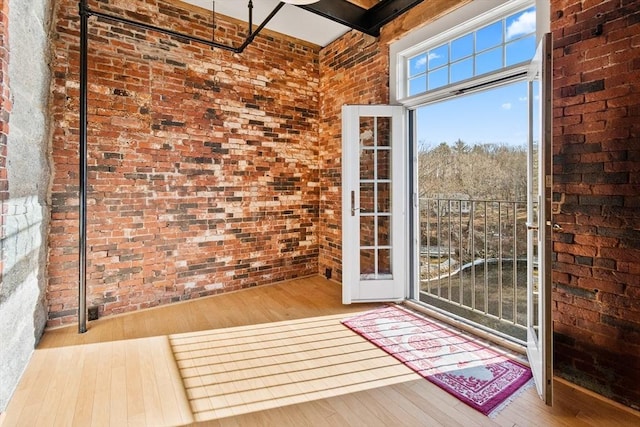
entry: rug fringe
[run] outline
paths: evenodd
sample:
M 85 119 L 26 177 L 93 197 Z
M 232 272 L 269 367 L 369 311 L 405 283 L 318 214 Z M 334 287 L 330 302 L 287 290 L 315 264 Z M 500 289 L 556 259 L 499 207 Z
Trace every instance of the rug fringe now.
M 487 415 L 489 418 L 494 419 L 498 416 L 501 411 L 503 410 L 510 404 L 518 398 L 525 392 L 536 385 L 533 378 L 532 378 L 524 384 L 510 396 L 506 400 L 502 402 Z

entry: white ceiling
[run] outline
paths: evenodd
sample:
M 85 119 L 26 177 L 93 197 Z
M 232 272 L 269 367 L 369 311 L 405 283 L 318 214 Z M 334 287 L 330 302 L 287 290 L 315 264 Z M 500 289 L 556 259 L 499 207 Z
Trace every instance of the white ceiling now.
M 350 30 L 349 27 L 337 23 L 287 3 L 272 19 L 266 27 L 270 30 L 279 32 L 324 47 Z M 248 20 L 248 0 L 215 0 L 215 8 L 216 14 L 226 15 L 247 22 Z M 253 20 L 254 28 L 261 24 L 268 15 L 278 4 L 280 0 L 253 0 Z M 181 0 L 187 3 L 201 7 L 212 11 L 212 0 Z

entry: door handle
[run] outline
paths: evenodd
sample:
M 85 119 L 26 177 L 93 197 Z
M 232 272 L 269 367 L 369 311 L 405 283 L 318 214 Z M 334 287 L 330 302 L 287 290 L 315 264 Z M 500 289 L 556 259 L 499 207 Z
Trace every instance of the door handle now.
M 552 230 L 555 232 L 561 232 L 563 231 L 563 227 L 556 223 L 554 225 L 553 223 Z
M 366 212 L 366 210 L 360 207 L 355 207 L 355 191 L 351 191 L 351 216 L 355 216 L 356 211 L 365 212 Z
M 351 191 L 351 216 L 355 216 L 355 212 L 360 209 L 355 207 L 355 191 Z

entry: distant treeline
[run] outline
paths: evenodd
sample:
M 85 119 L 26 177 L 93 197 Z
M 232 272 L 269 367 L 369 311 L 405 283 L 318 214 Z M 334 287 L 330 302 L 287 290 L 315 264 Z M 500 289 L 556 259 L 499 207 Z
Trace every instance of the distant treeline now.
M 432 197 L 436 195 L 443 197 L 448 194 L 462 194 L 467 195 L 472 199 L 489 200 L 526 201 L 527 181 L 527 152 L 526 147 L 518 147 L 496 144 L 489 144 L 467 145 L 463 140 L 459 140 L 450 145 L 445 142 L 433 147 L 429 147 L 424 144 L 419 144 L 418 157 L 419 191 L 421 197 Z

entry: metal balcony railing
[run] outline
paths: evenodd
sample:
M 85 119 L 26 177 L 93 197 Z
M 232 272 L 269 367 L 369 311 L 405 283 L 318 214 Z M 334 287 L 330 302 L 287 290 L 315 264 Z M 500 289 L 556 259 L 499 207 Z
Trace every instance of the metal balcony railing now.
M 526 232 L 527 204 L 523 201 L 476 200 L 457 198 L 420 198 L 420 300 L 432 306 L 456 315 L 479 325 L 499 332 L 520 341 L 526 341 L 527 267 L 527 236 Z

